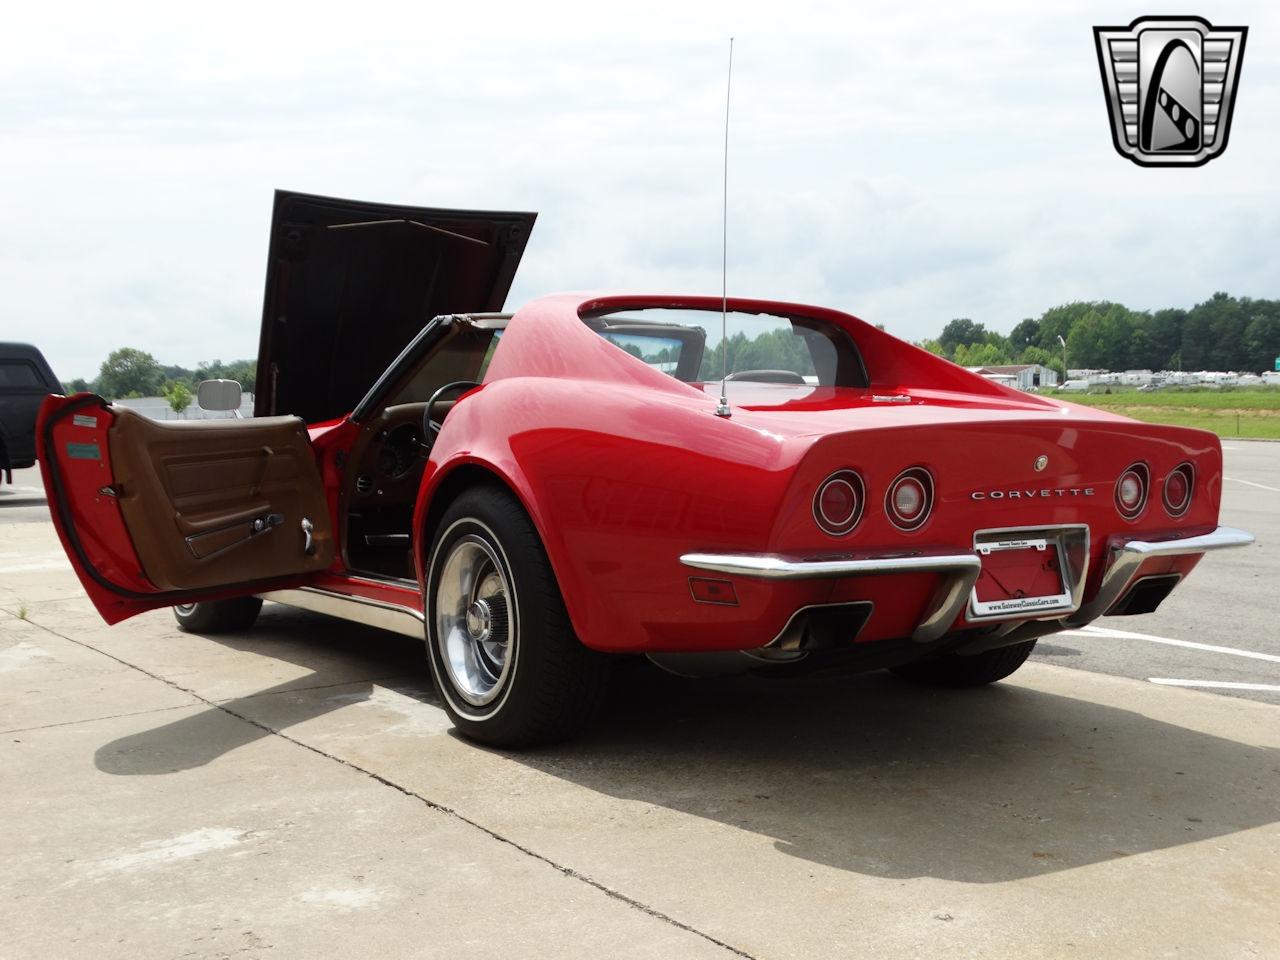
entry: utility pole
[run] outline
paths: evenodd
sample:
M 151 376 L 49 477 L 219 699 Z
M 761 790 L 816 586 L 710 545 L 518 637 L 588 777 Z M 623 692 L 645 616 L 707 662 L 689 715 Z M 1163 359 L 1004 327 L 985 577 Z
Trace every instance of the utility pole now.
M 1069 377 L 1067 363 L 1067 345 L 1065 339 L 1059 334 L 1057 338 L 1062 346 L 1063 352 L 1063 361 L 1064 367 L 1063 380 L 1064 384 Z

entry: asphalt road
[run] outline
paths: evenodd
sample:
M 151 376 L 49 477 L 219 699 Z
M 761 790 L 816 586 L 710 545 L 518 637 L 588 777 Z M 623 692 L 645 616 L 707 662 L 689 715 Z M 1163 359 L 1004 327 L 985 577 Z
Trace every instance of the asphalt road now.
M 1151 681 L 1177 681 L 1177 685 L 1280 704 L 1280 535 L 1280 442 L 1224 441 L 1224 485 L 1220 522 L 1255 534 L 1255 545 L 1206 556 L 1187 580 L 1177 588 L 1155 613 L 1132 617 L 1104 617 L 1084 630 L 1048 636 L 1037 645 L 1035 659 L 1083 670 Z

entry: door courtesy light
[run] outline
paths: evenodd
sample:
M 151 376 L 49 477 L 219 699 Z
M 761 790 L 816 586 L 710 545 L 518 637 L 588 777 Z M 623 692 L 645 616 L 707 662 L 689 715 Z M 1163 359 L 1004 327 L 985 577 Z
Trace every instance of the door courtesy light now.
M 831 536 L 842 536 L 852 531 L 861 518 L 865 499 L 865 487 L 860 476 L 854 470 L 842 470 L 831 475 L 819 487 L 815 494 L 813 502 L 813 515 L 819 527 Z
M 1136 463 L 1125 470 L 1117 481 L 1115 491 L 1115 501 L 1117 510 L 1125 519 L 1134 520 L 1141 515 L 1146 505 L 1149 481 L 1149 472 L 1145 464 Z
M 895 525 L 904 530 L 915 530 L 922 526 L 930 514 L 933 501 L 933 480 L 928 471 L 919 467 L 908 469 L 898 476 L 890 486 L 886 498 L 886 513 Z
M 1194 486 L 1194 466 L 1187 461 L 1173 469 L 1165 479 L 1163 489 L 1163 504 L 1166 511 L 1172 518 L 1178 518 L 1186 513 L 1191 503 Z

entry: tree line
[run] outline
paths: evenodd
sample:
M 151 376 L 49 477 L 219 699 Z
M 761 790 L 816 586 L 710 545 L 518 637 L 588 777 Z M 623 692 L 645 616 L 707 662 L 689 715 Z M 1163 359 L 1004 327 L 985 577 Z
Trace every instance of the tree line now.
M 964 317 L 948 322 L 938 337 L 918 344 L 963 366 L 1040 363 L 1063 372 L 1061 338 L 1065 341 L 1069 367 L 1121 371 L 1128 369 L 1261 372 L 1271 370 L 1280 354 L 1280 301 L 1237 297 L 1220 292 L 1189 309 L 1169 308 L 1153 311 L 1137 311 L 1110 301 L 1075 302 L 1048 309 L 1038 318 L 1022 319 L 1007 336 Z
M 92 381 L 80 377 L 63 385 L 68 392 L 94 392 L 109 400 L 156 396 L 166 396 L 175 411 L 180 412 L 188 406 L 200 381 L 210 379 L 230 379 L 238 381 L 247 393 L 254 393 L 257 365 L 256 360 L 238 360 L 225 363 L 221 360 L 201 361 L 194 370 L 175 365 L 162 365 L 148 352 L 132 347 L 124 347 L 111 352 L 101 366 L 97 377 Z
M 1192 307 L 1137 311 L 1111 301 L 1079 301 L 1047 309 L 1040 317 L 1022 319 L 1007 336 L 967 317 L 950 320 L 937 338 L 920 341 L 920 346 L 966 367 L 1040 362 L 1064 375 L 1061 337 L 1066 343 L 1067 361 L 1072 368 L 1259 372 L 1273 369 L 1280 352 L 1280 301 L 1237 297 L 1220 292 Z M 249 394 L 255 391 L 256 359 L 203 361 L 194 369 L 160 364 L 149 352 L 126 346 L 111 352 L 94 380 L 76 379 L 64 385 L 70 392 L 93 391 L 111 400 L 147 396 L 165 396 L 181 412 L 202 379 L 236 379 Z M 750 339 L 740 332 L 729 337 L 730 369 L 785 369 L 812 374 L 812 361 L 802 337 L 795 336 L 790 329 L 775 329 Z M 722 344 L 703 355 L 701 377 L 708 380 L 720 375 Z M 661 356 L 643 356 L 649 362 L 678 359 L 678 347 Z M 643 352 L 634 344 L 621 345 L 638 356 Z

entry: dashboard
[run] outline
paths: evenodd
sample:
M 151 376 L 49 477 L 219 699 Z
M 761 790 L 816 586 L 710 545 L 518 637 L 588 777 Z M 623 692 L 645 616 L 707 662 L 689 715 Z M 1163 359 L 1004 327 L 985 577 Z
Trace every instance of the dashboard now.
M 394 481 L 405 478 L 419 461 L 422 450 L 420 438 L 420 428 L 412 424 L 402 423 L 390 430 L 382 441 L 376 460 L 376 471 L 378 475 Z
M 351 462 L 355 465 L 351 490 L 354 501 L 372 504 L 398 502 L 415 499 L 425 460 L 421 423 L 425 403 L 399 405 L 387 408 L 372 422 L 352 452 Z M 441 403 L 440 417 L 447 411 Z

